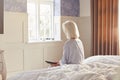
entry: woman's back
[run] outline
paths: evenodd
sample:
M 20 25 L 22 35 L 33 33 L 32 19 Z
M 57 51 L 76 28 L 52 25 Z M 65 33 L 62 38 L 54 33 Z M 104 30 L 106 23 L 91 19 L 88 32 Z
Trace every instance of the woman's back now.
M 67 64 L 77 64 L 81 63 L 81 62 L 84 58 L 84 50 L 83 45 L 80 39 L 72 39 L 68 40 L 65 42 L 63 56 L 64 54 L 62 61 L 63 59 L 62 63 Z
M 60 61 L 61 66 L 63 64 L 79 64 L 83 61 L 84 57 L 84 50 L 83 45 L 80 39 L 78 38 L 80 37 L 79 32 L 77 25 L 74 21 L 68 20 L 69 21 L 65 21 L 62 25 L 63 27 L 63 31 L 65 34 L 67 39 L 69 39 L 65 42 L 64 46 L 62 59 Z

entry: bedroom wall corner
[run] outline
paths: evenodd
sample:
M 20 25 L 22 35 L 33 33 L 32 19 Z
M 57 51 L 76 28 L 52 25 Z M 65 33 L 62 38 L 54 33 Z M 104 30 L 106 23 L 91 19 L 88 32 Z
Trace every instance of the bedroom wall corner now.
M 81 38 L 83 42 L 85 51 L 85 56 L 86 58 L 91 56 L 92 54 L 91 50 L 92 48 L 92 44 L 91 46 L 92 42 L 91 44 L 92 40 L 91 42 L 92 38 L 92 34 L 91 30 L 92 32 L 91 27 L 91 23 L 90 10 L 90 0 L 80 0 L 80 22 L 79 26 L 80 24 L 79 30 L 81 33 Z

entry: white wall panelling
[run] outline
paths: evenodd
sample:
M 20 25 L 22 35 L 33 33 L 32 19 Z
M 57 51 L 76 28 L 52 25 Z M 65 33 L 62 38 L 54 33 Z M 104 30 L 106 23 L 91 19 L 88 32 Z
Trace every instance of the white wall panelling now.
M 46 60 L 52 61 L 56 61 L 56 62 L 60 60 L 61 59 L 62 51 L 62 47 L 61 46 L 57 46 L 51 47 L 49 46 L 44 48 L 44 67 L 47 67 L 49 65 L 45 63 Z
M 32 70 L 44 68 L 44 60 L 47 59 L 48 56 L 50 56 L 55 60 L 60 58 L 62 51 L 63 42 L 62 41 L 58 42 L 54 42 L 36 43 L 28 43 L 27 40 L 28 34 L 27 17 L 27 13 L 22 13 L 8 12 L 4 12 L 4 26 L 5 32 L 4 34 L 0 34 L 0 49 L 4 50 L 5 52 L 5 59 L 7 67 L 8 75 L 8 77 L 22 71 Z M 59 54 L 55 56 L 51 56 L 55 54 L 55 53 Z
M 87 16 L 90 16 L 90 1 L 92 0 L 80 0 L 80 16 L 82 17 L 85 16 L 83 17 Z
M 24 32 L 23 29 L 25 21 L 24 21 L 27 17 L 28 16 L 24 13 L 19 14 L 21 13 L 19 13 L 7 12 L 5 12 L 4 17 L 4 34 L 5 32 L 4 36 L 3 41 L 7 43 L 23 43 L 24 39 L 23 37 L 25 36 L 23 36 Z
M 42 47 L 34 45 L 32 45 L 27 47 L 26 46 L 24 53 L 25 53 L 24 56 L 24 69 L 26 70 L 39 69 L 43 68 L 43 53 L 44 55 L 43 51 L 44 52 Z
M 91 50 L 92 49 L 91 44 L 92 40 L 91 42 L 92 37 L 91 39 L 92 35 L 90 34 L 92 34 L 91 29 L 90 17 L 88 16 L 83 16 L 85 17 L 80 17 L 79 25 L 80 37 L 82 41 L 84 46 L 84 51 L 85 49 L 84 53 L 85 51 L 85 56 L 86 58 L 92 55 L 90 54 L 92 53 Z
M 21 71 L 23 70 L 23 50 L 16 46 L 12 46 L 14 45 L 6 47 L 6 50 L 4 47 L 5 51 L 5 58 L 7 69 L 8 72 Z

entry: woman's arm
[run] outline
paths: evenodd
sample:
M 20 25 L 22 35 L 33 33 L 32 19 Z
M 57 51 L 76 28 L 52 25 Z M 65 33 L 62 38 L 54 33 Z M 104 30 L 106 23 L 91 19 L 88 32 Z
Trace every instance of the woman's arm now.
M 57 64 L 50 64 L 52 68 L 53 67 L 60 66 L 59 62 L 55 63 Z

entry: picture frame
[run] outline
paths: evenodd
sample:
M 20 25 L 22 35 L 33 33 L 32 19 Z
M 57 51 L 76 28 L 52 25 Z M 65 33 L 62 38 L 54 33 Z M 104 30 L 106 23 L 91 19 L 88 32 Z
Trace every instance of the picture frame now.
M 4 0 L 0 0 L 0 34 L 3 34 L 4 32 Z

